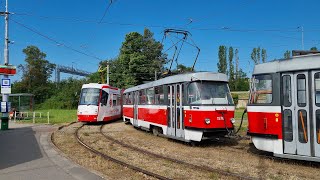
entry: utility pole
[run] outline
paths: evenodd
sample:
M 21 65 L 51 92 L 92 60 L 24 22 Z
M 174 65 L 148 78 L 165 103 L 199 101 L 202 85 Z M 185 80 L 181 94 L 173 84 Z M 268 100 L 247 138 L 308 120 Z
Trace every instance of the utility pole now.
M 6 0 L 6 5 L 4 14 L 2 11 L 1 15 L 3 13 L 5 18 L 5 38 L 4 55 L 4 64 L 5 66 L 9 65 L 9 51 L 8 47 L 9 45 L 8 28 L 8 21 L 9 17 L 8 6 L 8 0 Z M 1 130 L 7 130 L 8 128 L 8 110 L 9 94 L 7 93 L 1 92 L 2 94 L 2 101 L 1 106 L 3 102 L 4 103 L 6 107 L 6 112 L 3 111 L 1 107 L 2 114 L 1 121 Z M 4 74 L 3 77 L 3 79 L 8 79 L 8 74 Z M 3 82 L 5 80 L 2 80 L 2 84 Z M 10 81 L 9 79 L 9 83 L 10 85 Z
M 304 50 L 304 31 L 303 26 L 300 26 L 297 28 L 301 30 L 301 38 L 302 50 Z
M 301 26 L 302 40 L 302 50 L 304 50 L 304 33 L 303 26 Z

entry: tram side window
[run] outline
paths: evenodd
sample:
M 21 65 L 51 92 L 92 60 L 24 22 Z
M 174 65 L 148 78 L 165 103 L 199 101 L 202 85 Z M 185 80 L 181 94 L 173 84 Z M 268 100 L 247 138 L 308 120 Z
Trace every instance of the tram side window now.
M 298 138 L 300 143 L 307 143 L 308 141 L 308 134 L 307 113 L 305 110 L 299 110 L 298 113 Z
M 139 93 L 139 104 L 142 105 L 146 104 L 146 95 L 145 90 L 140 90 Z
M 252 82 L 253 90 L 253 92 L 251 92 L 253 96 L 252 95 L 253 99 L 252 102 L 258 104 L 268 104 L 272 103 L 272 76 L 270 75 L 258 75 L 256 76 L 255 76 Z
M 201 100 L 200 98 L 200 94 L 197 88 L 196 83 L 192 83 L 188 85 L 188 103 L 193 104 L 197 104 L 195 103 Z
M 128 104 L 128 94 L 123 94 L 123 104 L 126 105 Z
M 155 100 L 154 98 L 155 94 L 154 96 L 155 92 L 153 91 L 155 91 L 153 87 L 148 89 L 147 90 L 147 104 L 155 104 Z
M 291 82 L 291 77 L 289 75 L 285 75 L 282 77 L 283 87 L 283 102 L 285 107 L 290 107 L 292 102 L 292 98 L 291 95 L 292 97 Z
M 108 97 L 108 93 L 106 91 L 102 90 L 101 100 L 101 104 L 103 105 L 107 105 Z
M 317 143 L 320 144 L 320 110 L 319 108 L 316 112 L 316 138 L 317 136 L 316 140 L 317 138 Z
M 157 86 L 159 87 L 155 87 L 155 104 L 164 104 L 164 97 L 163 86 Z
M 117 106 L 121 105 L 121 95 L 119 94 L 117 94 Z
M 113 103 L 112 102 L 113 106 L 116 106 L 117 104 L 117 96 L 118 95 L 114 94 L 113 95 L 112 101 Z
M 314 91 L 315 89 L 315 100 L 316 106 L 318 106 L 319 108 L 320 104 L 320 73 L 316 73 L 314 76 L 314 81 L 315 87 Z
M 291 110 L 286 109 L 285 111 L 284 109 L 284 115 L 283 113 L 284 119 L 284 140 L 288 142 L 292 142 L 293 138 L 293 134 L 292 121 L 292 114 Z
M 306 79 L 304 74 L 298 74 L 297 77 L 297 99 L 298 103 L 297 103 L 299 107 L 305 107 L 306 105 Z

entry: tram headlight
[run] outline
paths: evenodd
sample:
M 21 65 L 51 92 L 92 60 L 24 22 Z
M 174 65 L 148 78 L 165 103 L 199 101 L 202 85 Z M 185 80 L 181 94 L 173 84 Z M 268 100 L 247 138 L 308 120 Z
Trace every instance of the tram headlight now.
M 235 118 L 231 118 L 230 120 L 233 125 L 235 122 Z
M 210 124 L 211 122 L 212 121 L 208 118 L 205 118 L 205 122 L 206 124 Z

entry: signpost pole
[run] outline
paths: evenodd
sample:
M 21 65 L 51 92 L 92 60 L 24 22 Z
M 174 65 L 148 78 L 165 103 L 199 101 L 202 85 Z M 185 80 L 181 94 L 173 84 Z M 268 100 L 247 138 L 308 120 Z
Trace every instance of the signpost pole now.
M 8 47 L 9 43 L 8 32 L 8 20 L 9 16 L 8 7 L 8 0 L 6 0 L 6 9 L 4 14 L 5 20 L 5 38 L 4 55 L 4 65 L 8 65 L 9 63 L 9 51 Z M 8 110 L 7 108 L 7 112 L 2 112 L 1 123 L 1 130 L 8 130 L 9 123 L 8 122 Z M 6 106 L 8 104 L 9 98 L 9 94 L 7 93 L 1 92 L 2 94 L 2 102 L 5 102 Z M 4 74 L 3 79 L 8 79 L 8 74 Z M 10 84 L 10 79 L 9 82 Z M 2 82 L 3 84 L 3 81 Z

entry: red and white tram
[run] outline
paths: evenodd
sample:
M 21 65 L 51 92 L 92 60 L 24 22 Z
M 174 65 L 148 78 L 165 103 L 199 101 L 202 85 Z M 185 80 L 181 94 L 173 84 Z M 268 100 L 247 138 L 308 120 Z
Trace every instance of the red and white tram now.
M 194 141 L 198 142 L 205 139 L 210 139 L 214 137 L 227 135 L 233 128 L 235 107 L 228 86 L 228 79 L 225 74 L 205 72 L 182 74 L 168 77 L 127 89 L 124 91 L 123 119 L 126 122 L 130 123 L 134 126 L 151 131 L 155 134 L 162 134 L 168 137 L 188 142 Z
M 252 141 L 257 149 L 265 151 L 273 152 L 274 156 L 311 161 L 320 161 L 320 54 L 313 54 L 311 55 L 300 55 L 288 60 L 278 60 L 266 63 L 255 65 L 250 89 L 250 96 L 249 103 L 247 107 L 248 119 L 248 134 L 252 137 Z
M 77 113 L 78 121 L 83 122 L 91 122 L 108 121 L 116 119 L 121 118 L 122 114 L 121 97 L 121 90 L 117 88 L 112 87 L 106 84 L 89 83 L 91 84 L 85 84 L 82 86 L 79 104 Z

